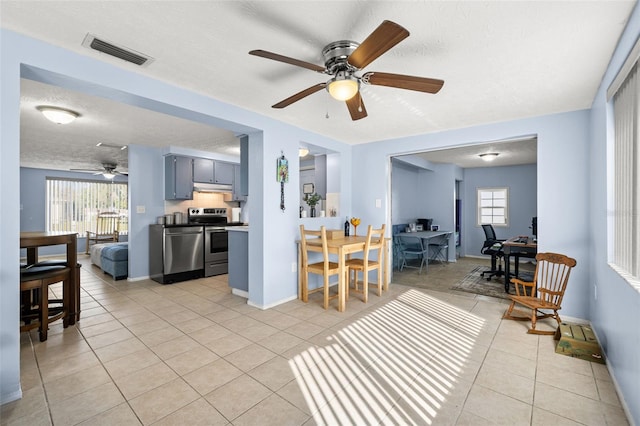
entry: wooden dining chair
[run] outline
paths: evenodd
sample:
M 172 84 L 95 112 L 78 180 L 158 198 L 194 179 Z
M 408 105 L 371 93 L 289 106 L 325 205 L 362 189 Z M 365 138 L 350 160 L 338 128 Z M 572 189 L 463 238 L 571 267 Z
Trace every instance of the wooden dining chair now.
M 119 212 L 110 211 L 99 213 L 96 219 L 96 228 L 92 231 L 86 231 L 86 254 L 89 254 L 89 248 L 91 243 L 95 244 L 99 243 L 114 242 L 118 242 L 119 238 L 119 233 L 118 228 L 120 217 Z
M 535 256 L 537 262 L 533 280 L 529 282 L 516 278 L 510 279 L 516 290 L 516 295 L 509 296 L 512 301 L 503 318 L 512 320 L 531 321 L 531 327 L 527 332 L 531 334 L 548 334 L 553 335 L 556 331 L 542 331 L 536 329 L 536 320 L 551 317 L 555 319 L 558 325 L 562 322 L 558 312 L 561 308 L 561 304 L 571 270 L 576 264 L 576 260 L 562 254 L 552 253 L 539 253 Z M 514 314 L 515 304 L 523 305 L 532 312 L 528 317 L 525 313 Z
M 302 272 L 301 277 L 301 296 L 304 303 L 308 302 L 308 295 L 310 292 L 323 291 L 323 306 L 325 310 L 328 309 L 330 299 L 338 298 L 338 293 L 330 296 L 329 279 L 330 276 L 339 274 L 339 266 L 337 262 L 333 262 L 329 260 L 326 230 L 323 225 L 319 231 L 309 230 L 305 230 L 304 225 L 300 225 L 300 231 L 301 237 L 300 241 L 301 249 L 301 263 L 300 267 Z M 308 285 L 308 279 L 309 273 L 320 275 L 323 277 L 323 286 L 309 292 Z M 322 261 L 319 262 L 309 263 L 309 253 L 322 253 Z M 308 244 L 309 240 L 316 240 L 320 238 L 321 244 Z
M 356 258 L 347 260 L 348 272 L 349 278 L 351 281 L 351 271 L 354 273 L 353 291 L 363 294 L 363 302 L 368 303 L 368 290 L 369 288 L 368 275 L 370 271 L 377 270 L 377 278 L 378 296 L 382 296 L 382 287 L 383 283 L 382 270 L 382 251 L 384 246 L 385 224 L 379 229 L 373 229 L 372 225 L 369 225 L 366 238 L 363 258 Z M 363 275 L 363 283 L 361 291 L 358 287 L 358 274 L 360 271 Z M 374 261 L 372 253 L 378 251 L 376 259 Z M 351 289 L 350 283 L 347 287 L 347 295 Z

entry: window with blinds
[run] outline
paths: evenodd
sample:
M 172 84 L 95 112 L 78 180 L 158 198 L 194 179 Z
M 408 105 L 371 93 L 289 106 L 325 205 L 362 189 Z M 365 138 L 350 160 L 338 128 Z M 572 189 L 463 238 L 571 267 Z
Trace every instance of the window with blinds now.
M 637 60 L 613 96 L 614 126 L 615 137 L 614 141 L 613 206 L 613 251 L 610 255 L 611 265 L 631 284 L 640 289 L 640 194 L 640 150 L 639 146 L 640 120 L 640 83 L 638 73 L 638 63 Z
M 477 188 L 477 204 L 478 208 L 477 213 L 477 225 L 490 224 L 497 226 L 508 226 L 508 188 Z
M 52 178 L 48 177 L 46 181 L 46 230 L 53 231 L 78 232 L 81 236 L 87 231 L 94 231 L 96 226 L 96 219 L 99 212 L 106 211 L 117 211 L 125 220 L 128 215 L 128 183 L 110 181 L 106 182 L 72 179 Z M 123 220 L 121 226 L 126 226 L 127 221 Z M 119 230 L 127 232 L 126 228 Z

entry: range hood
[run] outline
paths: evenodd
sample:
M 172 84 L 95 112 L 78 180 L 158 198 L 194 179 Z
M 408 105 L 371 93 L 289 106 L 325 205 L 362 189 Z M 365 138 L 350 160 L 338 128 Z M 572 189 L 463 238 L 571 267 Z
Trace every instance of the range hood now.
M 203 192 L 226 193 L 230 193 L 234 191 L 232 185 L 224 184 L 200 183 L 194 183 L 194 188 L 192 189 L 196 192 Z

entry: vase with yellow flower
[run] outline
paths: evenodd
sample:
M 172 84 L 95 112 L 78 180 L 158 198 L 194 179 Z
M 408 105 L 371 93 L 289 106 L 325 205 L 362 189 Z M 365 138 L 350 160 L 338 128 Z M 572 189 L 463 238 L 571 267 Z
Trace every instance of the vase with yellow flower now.
M 352 217 L 350 221 L 351 224 L 354 228 L 354 236 L 357 236 L 357 226 L 361 223 L 361 219 L 356 217 Z

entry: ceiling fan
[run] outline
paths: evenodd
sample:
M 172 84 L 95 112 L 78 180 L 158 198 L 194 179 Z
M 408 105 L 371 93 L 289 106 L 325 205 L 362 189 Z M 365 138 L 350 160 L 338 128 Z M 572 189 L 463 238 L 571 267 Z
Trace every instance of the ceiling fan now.
M 444 80 L 388 73 L 368 72 L 360 76 L 356 74 L 376 59 L 409 36 L 409 32 L 403 27 L 391 21 L 385 20 L 360 44 L 354 41 L 344 40 L 333 42 L 323 48 L 322 53 L 325 60 L 324 67 L 311 63 L 263 50 L 251 50 L 249 54 L 294 65 L 332 76 L 329 81 L 312 86 L 297 93 L 275 104 L 272 108 L 283 108 L 325 88 L 337 100 L 345 101 L 351 116 L 352 120 L 358 120 L 368 116 L 359 91 L 360 83 L 398 88 L 436 94 L 444 84 Z
M 88 172 L 93 172 L 94 175 L 103 175 L 107 179 L 113 179 L 117 175 L 123 175 L 128 176 L 128 172 L 120 172 L 116 170 L 117 164 L 103 163 L 102 165 L 102 169 L 70 169 L 71 171 Z

